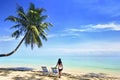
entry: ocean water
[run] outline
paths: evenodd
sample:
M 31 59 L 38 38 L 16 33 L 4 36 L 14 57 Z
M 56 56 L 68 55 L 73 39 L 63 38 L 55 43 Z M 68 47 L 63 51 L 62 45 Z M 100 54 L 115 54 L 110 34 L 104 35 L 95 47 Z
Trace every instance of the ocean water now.
M 73 71 L 81 72 L 82 71 L 99 72 L 104 72 L 102 73 L 106 72 L 109 73 L 120 74 L 120 57 L 119 53 L 114 53 L 116 54 L 105 54 L 107 55 L 103 54 L 102 55 L 94 54 L 86 54 L 88 55 L 81 54 L 83 55 L 79 54 L 70 54 L 54 55 L 47 55 L 31 56 L 13 56 L 0 58 L 0 67 L 6 66 L 7 67 L 13 67 L 11 66 L 22 67 L 26 66 L 29 67 L 35 67 L 39 68 L 41 66 L 46 65 L 44 66 L 54 67 L 56 65 L 58 58 L 61 58 L 64 66 L 64 70 L 68 70 L 66 69 Z

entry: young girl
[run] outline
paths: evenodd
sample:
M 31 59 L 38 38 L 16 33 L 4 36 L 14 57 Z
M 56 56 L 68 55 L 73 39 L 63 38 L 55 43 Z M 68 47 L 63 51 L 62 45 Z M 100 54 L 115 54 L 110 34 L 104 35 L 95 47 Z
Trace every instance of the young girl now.
M 61 59 L 59 57 L 56 67 L 58 66 L 59 76 L 59 78 L 61 78 L 63 67 L 63 65 Z

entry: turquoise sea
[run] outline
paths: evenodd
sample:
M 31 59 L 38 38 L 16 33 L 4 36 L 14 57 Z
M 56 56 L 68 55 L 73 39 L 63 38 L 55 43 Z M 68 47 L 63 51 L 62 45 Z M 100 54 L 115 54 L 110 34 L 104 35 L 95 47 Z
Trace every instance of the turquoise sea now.
M 49 55 L 29 56 L 25 55 L 27 56 L 16 56 L 4 57 L 0 58 L 0 67 L 6 66 L 7 67 L 15 66 L 18 67 L 22 67 L 26 66 L 31 67 L 38 67 L 38 68 L 43 65 L 47 66 L 51 66 L 51 67 L 56 65 L 58 58 L 61 58 L 64 66 L 64 71 L 65 69 L 68 70 L 66 69 L 73 71 L 81 72 L 82 69 L 82 71 L 99 72 L 105 72 L 109 73 L 120 74 L 120 55 L 119 53 L 103 54 L 99 54 L 95 53 L 97 54 L 63 54 L 53 55 Z

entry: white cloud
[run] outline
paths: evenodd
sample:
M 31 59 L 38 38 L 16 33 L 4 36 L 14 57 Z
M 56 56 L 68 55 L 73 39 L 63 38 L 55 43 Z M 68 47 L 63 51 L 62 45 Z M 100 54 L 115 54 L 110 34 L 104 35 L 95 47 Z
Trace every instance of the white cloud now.
M 69 37 L 74 38 L 79 36 L 81 34 L 75 33 L 71 33 L 67 32 L 69 33 L 63 32 L 65 33 L 62 33 L 50 34 L 46 37 L 50 38 L 61 37 Z
M 50 38 L 57 37 L 57 35 L 55 34 L 50 34 L 46 37 Z
M 75 37 L 79 37 L 80 35 L 79 31 L 80 32 L 96 32 L 109 31 L 120 31 L 120 24 L 113 23 L 110 23 L 106 24 L 98 24 L 94 25 L 92 24 L 86 25 L 82 25 L 81 28 L 72 28 L 66 29 L 61 32 L 53 34 L 48 34 L 48 38 L 61 37 L 72 37 L 70 38 Z
M 69 32 L 82 32 L 89 31 L 89 29 L 88 28 L 82 29 L 70 28 L 72 29 L 67 29 L 64 31 Z
M 14 38 L 7 36 L 4 36 L 0 37 L 0 39 L 1 43 L 3 41 L 9 41 L 16 40 Z
M 100 24 L 94 25 L 90 25 L 90 28 L 95 29 L 106 29 L 111 30 L 120 31 L 120 24 L 110 23 L 108 24 Z
M 10 41 L 17 40 L 15 38 L 8 36 L 0 36 L 0 42 Z M 21 36 L 17 39 L 19 40 L 20 38 L 20 40 L 24 37 L 22 36 Z
M 98 32 L 102 31 L 100 32 L 105 31 L 110 31 L 108 30 L 116 31 L 120 31 L 120 24 L 113 23 L 110 23 L 106 24 L 98 24 L 94 25 L 92 24 L 80 26 L 83 28 L 76 28 L 66 29 L 65 32 L 70 32 L 68 33 L 72 32 L 70 33 L 79 32 Z
M 92 43 L 87 43 L 81 44 L 77 43 L 79 44 L 69 45 L 62 45 L 62 47 L 58 46 L 60 47 L 45 48 L 47 49 L 44 49 L 51 53 L 60 53 L 58 52 L 63 53 L 65 53 L 68 54 L 66 53 L 70 54 L 70 53 L 74 54 L 72 53 L 76 54 L 87 53 L 94 52 L 92 53 L 97 52 L 120 52 L 120 42 L 112 42 L 114 43 L 110 42 L 100 42 L 94 43 L 96 42 L 90 42 Z
M 76 37 L 80 35 L 76 33 L 63 33 L 59 35 L 62 37 L 71 36 L 75 36 L 73 37 L 77 36 Z

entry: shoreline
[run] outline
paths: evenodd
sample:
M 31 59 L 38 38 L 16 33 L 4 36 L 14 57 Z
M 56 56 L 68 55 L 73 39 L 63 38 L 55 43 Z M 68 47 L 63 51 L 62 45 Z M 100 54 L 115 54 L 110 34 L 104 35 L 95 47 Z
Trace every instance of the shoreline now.
M 117 77 L 120 77 L 120 73 L 116 72 L 116 73 L 111 71 L 111 72 L 104 70 L 88 69 L 84 68 L 85 69 L 78 69 L 72 68 L 72 69 L 68 67 L 64 67 L 63 72 L 66 73 L 78 74 L 82 74 L 93 73 L 102 73 L 106 74 Z M 0 68 L 21 68 L 19 67 L 27 68 L 31 68 L 35 71 L 42 71 L 41 68 L 42 67 L 39 65 L 21 65 L 23 66 L 17 65 L 11 65 L 5 66 L 7 65 L 1 65 Z M 51 71 L 51 67 L 55 67 L 54 66 L 50 66 L 42 65 L 42 66 L 46 66 L 47 67 L 49 71 Z
M 42 73 L 42 71 L 40 67 L 38 70 L 38 68 L 22 67 L 0 67 L 0 79 L 2 80 L 6 80 L 4 79 L 9 80 L 18 80 L 18 79 L 18 78 L 22 78 L 23 79 L 19 79 L 20 80 L 29 80 L 30 78 L 34 78 L 30 80 L 77 80 L 83 79 L 88 80 L 100 80 L 98 79 L 105 80 L 110 80 L 108 79 L 115 80 L 120 80 L 120 75 L 111 75 L 106 73 L 90 72 L 86 72 L 80 71 L 82 72 L 77 73 L 73 71 L 67 71 L 67 70 L 62 72 L 62 76 L 61 79 L 60 79 L 56 76 L 57 77 L 49 76 L 44 76 Z M 56 79 L 53 79 L 54 78 Z

